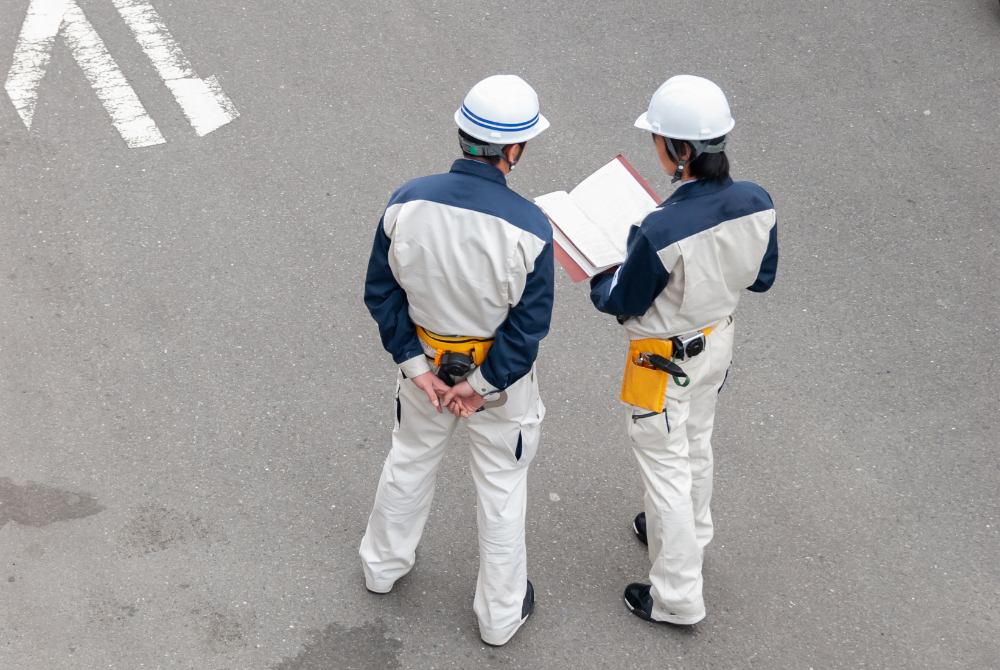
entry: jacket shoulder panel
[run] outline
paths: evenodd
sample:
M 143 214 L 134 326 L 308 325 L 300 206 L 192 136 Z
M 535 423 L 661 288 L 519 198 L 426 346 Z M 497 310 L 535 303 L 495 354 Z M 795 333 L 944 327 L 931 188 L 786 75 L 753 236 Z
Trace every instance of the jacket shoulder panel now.
M 547 243 L 552 239 L 551 225 L 541 209 L 506 186 L 469 174 L 452 172 L 413 179 L 405 184 L 393 194 L 388 206 L 420 200 L 468 210 L 499 218 Z
M 756 213 L 773 209 L 773 204 L 767 192 L 759 186 L 750 182 L 734 182 L 731 186 L 715 193 L 668 202 L 648 215 L 641 226 L 644 233 L 657 250 L 661 250 L 675 243 L 731 220 L 747 217 Z

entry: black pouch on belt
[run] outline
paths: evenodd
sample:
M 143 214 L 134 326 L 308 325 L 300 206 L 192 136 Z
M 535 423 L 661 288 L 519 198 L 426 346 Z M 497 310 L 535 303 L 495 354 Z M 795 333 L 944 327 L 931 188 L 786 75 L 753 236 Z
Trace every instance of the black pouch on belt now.
M 461 378 L 467 375 L 472 371 L 474 364 L 474 359 L 467 354 L 456 352 L 446 351 L 441 356 L 440 362 L 437 374 L 438 378 L 451 387 L 455 385 L 457 379 Z

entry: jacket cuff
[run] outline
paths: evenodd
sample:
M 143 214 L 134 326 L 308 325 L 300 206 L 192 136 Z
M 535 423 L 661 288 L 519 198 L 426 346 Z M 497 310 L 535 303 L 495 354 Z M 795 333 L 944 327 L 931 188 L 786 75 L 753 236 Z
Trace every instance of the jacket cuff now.
M 476 392 L 485 397 L 486 396 L 497 393 L 501 390 L 486 381 L 482 373 L 482 367 L 480 366 L 473 371 L 466 380 Z
M 412 379 L 422 374 L 430 371 L 430 367 L 424 354 L 422 353 L 417 356 L 402 362 L 399 367 L 406 378 Z

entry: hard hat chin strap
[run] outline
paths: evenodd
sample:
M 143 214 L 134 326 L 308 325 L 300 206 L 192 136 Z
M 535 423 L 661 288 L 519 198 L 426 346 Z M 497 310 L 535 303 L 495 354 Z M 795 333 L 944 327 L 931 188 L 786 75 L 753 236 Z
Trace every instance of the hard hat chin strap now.
M 664 137 L 664 143 L 674 161 L 676 161 L 678 166 L 672 178 L 670 183 L 673 184 L 681 180 L 687 163 L 694 159 L 697 155 L 693 155 L 687 160 L 683 160 L 679 158 L 673 143 L 673 140 Z
M 678 156 L 672 139 L 664 137 L 664 142 L 668 151 L 673 159 L 678 163 L 678 167 L 674 174 L 670 183 L 674 184 L 682 179 L 684 169 L 688 163 L 694 160 L 703 153 L 720 153 L 724 151 L 729 139 L 728 133 L 718 144 L 710 144 L 715 138 L 706 141 L 694 140 L 677 140 L 688 143 L 692 149 L 692 155 L 686 160 L 681 160 Z
M 463 152 L 478 157 L 497 156 L 507 161 L 512 170 L 520 159 L 520 154 L 517 159 L 512 161 L 505 155 L 504 150 L 508 145 L 504 145 L 489 143 L 475 143 L 471 142 L 459 133 L 460 146 Z

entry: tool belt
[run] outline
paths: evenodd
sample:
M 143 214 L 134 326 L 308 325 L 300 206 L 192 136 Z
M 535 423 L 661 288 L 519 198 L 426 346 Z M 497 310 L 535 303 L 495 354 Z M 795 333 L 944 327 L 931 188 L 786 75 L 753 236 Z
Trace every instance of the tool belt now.
M 671 376 L 682 386 L 687 386 L 691 379 L 681 385 L 677 375 L 662 368 L 669 367 L 679 370 L 673 363 L 674 359 L 683 360 L 700 354 L 704 349 L 704 340 L 718 325 L 684 336 L 680 336 L 666 340 L 654 338 L 631 341 L 626 363 L 620 399 L 625 403 L 658 413 L 663 412 L 667 384 Z M 667 365 L 653 365 L 659 357 L 666 359 Z
M 483 363 L 489 350 L 494 342 L 494 338 L 479 338 L 456 336 L 440 336 L 429 331 L 420 326 L 416 326 L 417 335 L 425 343 L 435 351 L 435 356 L 425 355 L 438 369 L 437 376 L 450 386 L 454 385 L 456 379 L 461 378 Z
M 457 336 L 440 336 L 429 331 L 420 326 L 416 326 L 417 336 L 437 352 L 433 360 L 433 365 L 440 366 L 442 356 L 447 353 L 462 353 L 471 357 L 477 367 L 485 361 L 486 355 L 494 342 L 494 338 L 477 338 Z

